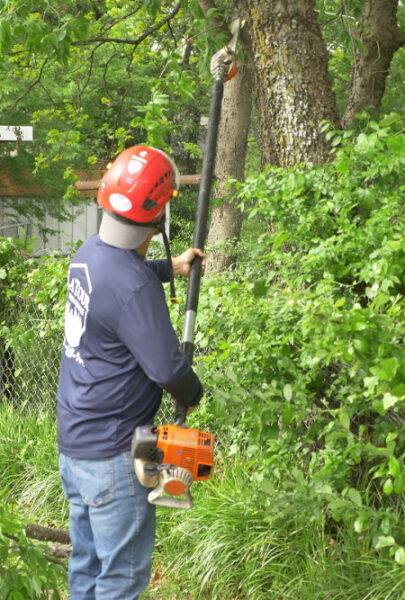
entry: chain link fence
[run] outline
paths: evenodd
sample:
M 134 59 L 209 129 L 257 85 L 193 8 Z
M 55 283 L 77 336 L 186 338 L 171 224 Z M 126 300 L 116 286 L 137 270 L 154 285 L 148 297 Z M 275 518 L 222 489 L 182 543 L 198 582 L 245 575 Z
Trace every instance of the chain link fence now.
M 60 304 L 46 305 L 15 295 L 12 307 L 4 314 L 0 324 L 1 398 L 17 409 L 34 412 L 40 416 L 51 411 L 56 411 L 56 404 L 59 370 L 63 340 L 63 308 Z M 158 423 L 171 422 L 173 417 L 172 403 L 166 396 L 158 416 Z
M 14 307 L 8 306 L 7 314 L 3 315 L 1 331 L 1 396 L 16 408 L 35 411 L 39 414 L 54 409 L 55 404 L 60 356 L 61 340 L 60 328 L 55 324 L 47 330 L 48 320 L 52 318 L 52 310 L 47 311 L 45 307 L 33 303 L 17 295 L 14 298 Z

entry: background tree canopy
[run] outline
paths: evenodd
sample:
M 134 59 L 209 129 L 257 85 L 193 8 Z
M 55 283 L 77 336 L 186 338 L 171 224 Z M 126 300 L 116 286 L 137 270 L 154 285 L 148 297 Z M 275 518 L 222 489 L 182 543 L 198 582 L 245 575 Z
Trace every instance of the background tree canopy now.
M 137 2 L 27 2 L 14 0 L 3 3 L 0 19 L 0 66 L 3 82 L 0 94 L 0 110 L 8 124 L 34 125 L 34 145 L 20 145 L 18 155 L 9 159 L 10 144 L 1 144 L 2 164 L 18 178 L 31 171 L 35 182 L 44 183 L 51 192 L 51 198 L 45 199 L 49 210 L 57 213 L 63 205 L 62 198 L 79 200 L 71 187 L 77 170 L 107 164 L 124 146 L 145 141 L 171 150 L 184 172 L 198 172 L 200 154 L 198 147 L 204 135 L 204 129 L 200 127 L 200 117 L 207 114 L 210 80 L 208 67 L 210 58 L 228 37 L 226 23 L 238 9 L 245 19 L 242 37 L 245 61 L 252 63 L 253 71 L 260 62 L 263 71 L 256 76 L 260 140 L 264 161 L 280 162 L 274 153 L 280 136 L 277 129 L 290 130 L 288 116 L 283 120 L 283 108 L 291 104 L 285 97 L 281 104 L 261 96 L 271 74 L 279 69 L 273 57 L 265 55 L 266 48 L 271 49 L 271 42 L 283 47 L 277 40 L 277 31 L 287 39 L 286 27 L 294 28 L 305 15 L 313 15 L 328 52 L 333 91 L 342 117 L 348 104 L 351 74 L 357 72 L 366 34 L 384 51 L 377 32 L 368 30 L 376 25 L 370 17 L 367 21 L 367 6 L 380 5 L 378 15 L 387 14 L 384 24 L 389 21 L 389 36 L 399 48 L 404 36 L 395 28 L 403 17 L 404 7 L 390 0 L 380 3 L 322 1 L 317 3 L 316 12 L 312 13 L 312 2 L 290 3 L 287 12 L 281 3 L 248 3 L 246 8 L 243 2 L 212 2 L 191 0 L 180 2 L 141 1 Z M 383 99 L 384 111 L 402 110 L 400 87 L 404 57 L 403 50 L 395 53 L 389 80 L 389 88 Z M 315 84 L 312 102 L 319 113 L 327 104 L 318 91 L 320 81 L 327 73 L 314 72 L 310 64 L 305 64 L 306 77 Z M 286 81 L 296 82 L 293 87 L 307 87 L 286 57 L 279 53 Z M 261 26 L 268 41 L 260 61 L 248 50 Z M 290 163 L 301 138 L 293 129 L 290 142 L 285 147 Z M 280 77 L 272 87 L 276 94 L 285 84 Z M 339 116 L 331 110 L 323 116 L 337 123 Z M 312 117 L 305 112 L 300 120 L 309 124 Z M 262 20 L 254 19 L 255 6 L 261 11 Z M 310 159 L 308 145 L 302 151 L 305 160 Z M 374 85 L 371 80 L 368 84 L 369 99 Z M 278 27 L 276 17 L 285 23 L 284 28 Z M 273 107 L 276 112 L 271 124 L 265 122 L 271 118 Z M 39 197 L 35 203 L 37 212 L 41 204 Z M 34 210 L 24 202 L 23 210 Z M 302 37 L 311 33 L 303 27 Z M 324 117 L 315 113 L 316 121 Z M 388 15 L 387 4 L 393 7 Z

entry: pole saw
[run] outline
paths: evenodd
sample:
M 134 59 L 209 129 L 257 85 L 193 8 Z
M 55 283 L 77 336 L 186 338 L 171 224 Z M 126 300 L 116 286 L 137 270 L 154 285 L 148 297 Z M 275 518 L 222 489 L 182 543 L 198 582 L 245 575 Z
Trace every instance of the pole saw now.
M 181 509 L 190 509 L 194 504 L 189 490 L 192 482 L 206 480 L 211 477 L 214 465 L 214 446 L 215 438 L 213 434 L 184 426 L 188 408 L 176 402 L 174 420 L 174 424 L 161 426 L 147 425 L 137 427 L 134 433 L 131 452 L 134 459 L 135 470 L 141 484 L 152 489 L 148 496 L 148 500 L 151 504 Z M 193 243 L 194 247 L 204 250 L 206 235 L 211 187 L 214 173 L 224 82 L 232 78 L 237 72 L 236 47 L 239 32 L 240 22 L 237 18 L 231 26 L 232 40 L 212 57 L 210 69 L 214 79 L 210 107 L 208 127 L 197 206 L 196 220 Z M 202 259 L 197 255 L 191 265 L 187 294 L 185 317 L 181 348 L 191 365 L 194 357 L 194 335 L 202 269 Z

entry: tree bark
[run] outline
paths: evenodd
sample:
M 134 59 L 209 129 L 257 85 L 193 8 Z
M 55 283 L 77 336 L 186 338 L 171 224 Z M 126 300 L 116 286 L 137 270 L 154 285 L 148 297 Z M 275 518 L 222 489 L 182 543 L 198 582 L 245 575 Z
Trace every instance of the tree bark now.
M 248 64 L 244 64 L 239 67 L 239 73 L 225 84 L 219 133 L 215 172 L 217 183 L 213 196 L 214 200 L 208 237 L 208 246 L 214 246 L 209 255 L 207 266 L 207 272 L 216 272 L 221 271 L 233 264 L 235 259 L 229 248 L 214 248 L 220 244 L 228 242 L 233 246 L 239 240 L 243 216 L 237 207 L 228 199 L 234 191 L 226 186 L 229 177 L 242 181 L 244 177 L 244 172 L 248 133 L 250 121 L 252 93 L 251 72 Z
M 324 163 L 329 157 L 329 147 L 321 131 L 321 122 L 325 120 L 339 125 L 338 111 L 328 74 L 328 57 L 314 8 L 314 0 L 235 0 L 235 4 L 246 20 L 251 35 L 259 129 L 263 162 L 286 167 L 302 162 Z
M 398 0 L 372 0 L 365 3 L 359 26 L 351 31 L 353 38 L 361 43 L 361 48 L 356 48 L 349 95 L 347 106 L 342 121 L 344 127 L 349 126 L 356 114 L 368 107 L 372 107 L 377 113 L 380 109 L 385 89 L 386 80 L 394 53 L 405 44 L 405 34 L 398 29 L 397 18 Z

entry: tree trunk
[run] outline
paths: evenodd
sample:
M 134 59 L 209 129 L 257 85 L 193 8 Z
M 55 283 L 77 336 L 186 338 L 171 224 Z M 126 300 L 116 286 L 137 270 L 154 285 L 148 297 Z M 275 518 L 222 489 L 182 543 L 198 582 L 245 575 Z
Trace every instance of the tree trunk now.
M 329 147 L 321 131 L 321 122 L 325 120 L 339 124 L 337 107 L 328 74 L 328 56 L 314 9 L 314 0 L 235 0 L 235 4 L 246 19 L 251 36 L 262 156 L 263 163 L 270 163 L 286 167 L 302 162 L 324 163 L 329 157 Z
M 242 215 L 235 205 L 227 200 L 234 191 L 226 186 L 229 177 L 242 181 L 244 177 L 244 170 L 251 109 L 252 88 L 250 68 L 246 63 L 239 67 L 239 73 L 225 84 L 219 133 L 217 155 L 215 172 L 217 183 L 213 196 L 216 201 L 212 210 L 210 226 L 208 236 L 208 245 L 215 247 L 210 251 L 207 267 L 207 272 L 217 272 L 229 267 L 235 260 L 229 247 L 215 249 L 216 245 L 223 243 L 230 242 L 233 248 L 234 243 L 239 240 L 242 221 Z
M 352 30 L 352 35 L 354 39 L 361 43 L 361 48 L 356 48 L 355 53 L 349 97 L 342 123 L 345 128 L 353 121 L 356 114 L 368 107 L 372 107 L 377 113 L 380 109 L 385 87 L 386 80 L 394 53 L 405 43 L 405 34 L 399 30 L 396 18 L 398 6 L 398 0 L 373 0 L 365 3 L 359 27 Z

